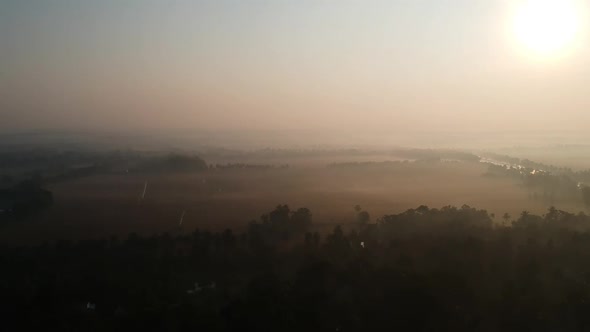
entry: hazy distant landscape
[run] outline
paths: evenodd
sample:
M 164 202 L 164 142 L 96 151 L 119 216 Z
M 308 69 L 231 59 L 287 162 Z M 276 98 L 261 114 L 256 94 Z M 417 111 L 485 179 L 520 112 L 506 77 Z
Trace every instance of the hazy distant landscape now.
M 5 151 L 1 154 L 3 186 L 7 187 L 34 176 L 54 195 L 51 207 L 33 215 L 3 222 L 0 240 L 6 243 L 39 243 L 67 238 L 82 239 L 106 237 L 116 234 L 122 236 L 133 232 L 147 235 L 165 232 L 180 234 L 185 230 L 204 228 L 213 230 L 242 229 L 269 209 L 279 204 L 306 207 L 314 211 L 318 231 L 329 231 L 336 225 L 347 225 L 355 222 L 354 206 L 359 205 L 369 212 L 375 222 L 383 215 L 402 212 L 423 204 L 434 207 L 470 205 L 484 209 L 498 217 L 496 222 L 501 223 L 500 216 L 506 213 L 516 218 L 523 210 L 542 215 L 550 205 L 572 212 L 587 211 L 582 192 L 583 182 L 590 183 L 590 176 L 560 167 L 526 161 L 522 167 L 517 158 L 488 152 L 450 149 L 383 148 L 363 149 L 284 149 L 238 150 L 211 148 L 199 152 L 145 151 L 134 150 L 116 151 L 104 150 L 34 149 L 23 152 Z M 564 161 L 563 153 L 570 153 L 571 160 L 585 148 L 580 147 L 545 149 L 544 161 Z M 173 164 L 195 156 L 201 164 L 184 166 Z M 530 155 L 538 154 L 539 148 L 512 149 Z M 178 227 L 178 219 L 185 213 L 182 227 Z M 544 174 L 529 174 L 544 168 Z M 4 219 L 12 219 L 4 212 Z M 139 200 L 145 188 L 145 197 Z M 547 176 L 556 178 L 548 182 Z M 567 175 L 569 183 L 562 179 Z
M 586 0 L 343 0 L 249 1 L 239 0 L 75 0 L 30 1 L 0 0 L 0 312 L 2 331 L 254 331 L 258 332 L 345 331 L 590 331 L 590 93 L 590 3 Z
M 323 330 L 391 327 L 428 330 L 441 324 L 446 329 L 514 329 L 523 326 L 576 329 L 587 325 L 574 315 L 590 296 L 585 283 L 590 272 L 585 263 L 590 225 L 590 171 L 583 166 L 585 146 L 558 146 L 542 148 L 473 149 L 396 147 L 333 148 L 328 147 L 244 149 L 217 147 L 188 148 L 127 147 L 118 150 L 102 143 L 71 146 L 28 142 L 25 146 L 5 145 L 0 152 L 0 261 L 7 269 L 0 290 L 9 301 L 1 305 L 16 324 L 35 316 L 26 326 L 97 328 L 102 331 L 120 327 L 162 330 L 195 328 L 220 331 L 247 328 L 294 330 L 310 326 Z M 563 167 L 565 161 L 578 161 L 574 167 Z M 542 156 L 543 163 L 530 160 L 530 156 Z M 272 316 L 276 309 L 288 316 Z

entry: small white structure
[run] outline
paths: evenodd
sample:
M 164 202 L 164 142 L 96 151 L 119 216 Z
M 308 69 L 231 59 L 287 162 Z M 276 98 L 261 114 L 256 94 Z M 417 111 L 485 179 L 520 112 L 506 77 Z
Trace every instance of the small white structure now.
M 194 294 L 202 291 L 202 287 L 200 287 L 198 282 L 195 282 L 194 284 L 194 288 L 192 289 L 187 290 L 187 294 Z
M 207 286 L 205 286 L 201 287 L 198 282 L 195 282 L 194 284 L 194 288 L 192 289 L 187 290 L 187 294 L 195 294 L 200 292 L 204 290 L 205 288 L 213 290 L 216 289 L 216 282 L 212 282 Z

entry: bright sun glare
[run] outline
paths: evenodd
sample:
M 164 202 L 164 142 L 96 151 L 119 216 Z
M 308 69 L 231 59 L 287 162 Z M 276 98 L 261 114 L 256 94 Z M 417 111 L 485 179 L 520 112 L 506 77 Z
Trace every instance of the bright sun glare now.
M 524 0 L 517 8 L 513 24 L 513 31 L 518 42 L 522 46 L 529 52 L 537 56 L 549 57 L 557 55 L 571 48 L 575 42 L 581 28 L 580 9 L 573 0 Z

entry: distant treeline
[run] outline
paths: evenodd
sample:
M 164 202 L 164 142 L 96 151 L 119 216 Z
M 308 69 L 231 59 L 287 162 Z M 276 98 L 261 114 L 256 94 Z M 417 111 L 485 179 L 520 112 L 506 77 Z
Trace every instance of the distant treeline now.
M 313 231 L 312 212 L 305 208 L 292 210 L 284 204 L 253 222 L 245 232 L 237 234 L 229 230 L 217 233 L 199 230 L 187 234 L 144 237 L 132 234 L 125 239 L 116 238 L 77 242 L 66 241 L 34 247 L 0 248 L 0 285 L 3 326 L 8 330 L 40 329 L 44 330 L 257 331 L 371 331 L 392 330 L 415 331 L 586 331 L 590 326 L 590 232 L 590 217 L 584 214 L 572 214 L 552 208 L 542 217 L 525 212 L 514 218 L 506 214 L 498 217 L 468 206 L 433 209 L 423 206 L 398 214 L 383 216 L 373 224 L 361 217 L 358 224 L 343 228 L 339 226 L 325 236 Z
M 211 149 L 204 152 L 207 156 L 212 156 L 216 158 L 247 156 L 250 157 L 271 157 L 275 158 L 280 157 L 329 157 L 346 155 L 347 156 L 358 156 L 387 155 L 410 159 L 429 159 L 433 158 L 469 160 L 480 160 L 477 156 L 472 153 L 449 149 L 426 149 L 404 148 L 377 149 L 365 148 L 335 149 L 324 149 L 320 148 L 314 149 L 272 149 L 264 149 L 252 151 L 243 151 L 224 149 Z
M 432 164 L 432 160 L 428 161 L 420 160 L 415 161 L 413 160 L 395 160 L 391 161 L 372 161 L 350 162 L 339 162 L 327 164 L 329 168 L 361 168 L 359 169 L 368 168 L 387 168 L 399 166 L 414 166 L 425 163 Z
M 409 164 L 414 164 L 417 162 L 406 160 L 396 160 L 394 161 L 374 161 L 352 162 L 343 162 L 331 163 L 326 167 L 333 168 L 351 168 L 355 169 L 358 168 L 362 169 L 369 168 L 389 168 L 397 166 L 401 166 Z
M 430 160 L 448 160 L 469 161 L 473 161 L 477 162 L 481 159 L 477 155 L 467 152 L 460 151 L 456 150 L 440 149 L 399 149 L 391 152 L 391 154 L 397 156 L 409 159 L 429 161 Z
M 26 179 L 35 177 L 40 178 L 45 182 L 58 182 L 96 174 L 142 172 L 167 172 L 190 171 L 200 171 L 208 168 L 207 164 L 201 157 L 187 153 L 153 153 L 133 151 L 115 151 L 103 152 L 81 151 L 64 151 L 44 149 L 31 149 L 20 151 L 0 152 L 0 187 L 10 187 Z
M 196 155 L 170 154 L 169 156 L 146 158 L 136 165 L 132 170 L 136 172 L 156 172 L 179 171 L 199 171 L 206 170 L 208 167 L 207 163 L 202 159 Z
M 238 163 L 228 163 L 226 164 L 213 164 L 209 165 L 209 169 L 221 170 L 244 169 L 264 170 L 273 169 L 284 169 L 289 168 L 289 164 L 274 165 L 276 164 L 260 164 Z
M 441 150 L 419 149 L 405 149 L 403 150 L 396 150 L 390 154 L 393 157 L 402 159 L 395 160 L 377 161 L 344 162 L 332 163 L 328 165 L 330 167 L 347 168 L 382 167 L 395 166 L 411 164 L 411 165 L 428 164 L 439 162 L 452 161 L 480 162 L 480 157 L 470 153 L 452 150 Z

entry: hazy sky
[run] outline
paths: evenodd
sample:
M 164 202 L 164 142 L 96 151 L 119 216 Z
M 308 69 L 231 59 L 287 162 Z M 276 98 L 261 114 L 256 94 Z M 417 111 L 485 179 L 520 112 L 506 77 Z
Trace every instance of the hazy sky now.
M 207 1 L 99 0 L 0 0 L 0 130 L 59 129 L 148 129 L 152 128 L 261 129 L 337 129 L 345 131 L 467 130 L 533 130 L 537 129 L 586 131 L 590 120 L 590 44 L 584 31 L 577 39 L 578 47 L 556 59 L 537 59 L 524 52 L 515 43 L 509 28 L 514 1 L 468 0 L 345 1 L 297 0 L 290 1 L 218 0 Z

